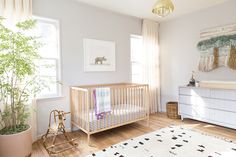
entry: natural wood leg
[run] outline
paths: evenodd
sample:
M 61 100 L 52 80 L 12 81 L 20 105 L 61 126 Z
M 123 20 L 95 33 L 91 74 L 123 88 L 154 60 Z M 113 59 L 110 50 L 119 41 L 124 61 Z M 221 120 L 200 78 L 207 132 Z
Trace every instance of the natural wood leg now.
M 87 142 L 90 147 L 90 134 L 87 134 Z
M 74 127 L 72 121 L 71 123 L 71 130 L 69 131 L 73 132 Z
M 147 121 L 147 125 L 149 128 L 150 124 L 150 118 L 148 116 Z

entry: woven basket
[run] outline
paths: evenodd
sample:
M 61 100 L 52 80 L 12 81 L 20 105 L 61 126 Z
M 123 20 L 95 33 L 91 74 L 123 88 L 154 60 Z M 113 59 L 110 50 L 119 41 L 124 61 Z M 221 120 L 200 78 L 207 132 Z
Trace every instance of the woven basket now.
M 168 118 L 175 119 L 180 119 L 180 116 L 178 114 L 178 102 L 169 102 L 166 104 L 167 116 Z

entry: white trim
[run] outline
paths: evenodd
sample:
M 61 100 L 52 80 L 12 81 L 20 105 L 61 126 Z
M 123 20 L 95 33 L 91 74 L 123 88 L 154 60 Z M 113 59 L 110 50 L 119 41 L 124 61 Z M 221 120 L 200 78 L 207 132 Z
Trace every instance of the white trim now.
M 131 34 L 130 37 L 131 38 L 143 39 L 142 35 Z
M 52 97 L 47 97 L 37 98 L 36 101 L 40 103 L 42 102 L 55 101 L 63 99 L 65 99 L 65 96 L 50 96 Z

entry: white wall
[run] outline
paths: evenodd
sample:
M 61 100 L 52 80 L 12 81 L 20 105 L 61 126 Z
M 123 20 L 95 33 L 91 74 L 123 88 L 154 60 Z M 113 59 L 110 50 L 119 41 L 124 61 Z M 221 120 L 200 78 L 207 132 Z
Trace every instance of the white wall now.
M 63 93 L 64 97 L 56 99 L 39 100 L 37 104 L 38 124 L 38 135 L 45 133 L 48 123 L 48 116 L 51 109 L 61 109 L 66 111 L 70 111 L 69 102 L 69 86 L 74 85 L 90 84 L 105 83 L 126 82 L 130 81 L 130 34 L 141 34 L 141 19 L 131 17 L 107 11 L 70 0 L 33 0 L 33 14 L 37 16 L 48 18 L 56 19 L 60 21 L 61 45 L 62 71 Z M 116 72 L 83 72 L 83 44 L 82 42 L 83 38 L 90 38 L 103 40 L 116 41 Z M 69 122 L 66 126 L 69 127 Z
M 171 101 L 177 100 L 178 94 L 178 86 L 185 85 L 187 84 L 191 76 L 191 72 L 194 70 L 197 71 L 198 62 L 200 54 L 196 48 L 200 35 L 200 31 L 203 29 L 235 23 L 236 23 L 236 10 L 235 8 L 236 4 L 236 0 L 230 0 L 232 1 L 203 10 L 184 16 L 168 22 L 161 23 L 160 28 L 160 37 L 161 59 L 161 94 L 162 110 L 165 111 L 166 105 L 165 107 L 166 102 Z M 205 73 L 198 72 L 197 75 L 198 80 L 211 80 L 232 81 L 236 81 L 236 71 L 231 70 L 226 68 L 221 68 L 211 72 Z

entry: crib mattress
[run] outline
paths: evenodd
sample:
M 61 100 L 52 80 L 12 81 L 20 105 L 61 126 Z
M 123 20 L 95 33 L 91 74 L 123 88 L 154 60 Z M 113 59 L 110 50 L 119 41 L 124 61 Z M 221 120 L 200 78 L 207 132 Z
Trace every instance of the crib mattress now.
M 146 111 L 144 107 L 136 106 L 138 105 L 126 104 L 121 104 L 119 105 L 115 105 L 115 107 L 113 108 L 111 113 L 107 113 L 105 117 L 102 119 L 100 119 L 98 120 L 95 114 L 94 110 L 91 110 L 89 116 L 89 122 L 85 119 L 82 119 L 86 124 L 89 123 L 89 130 L 90 132 L 97 131 L 101 129 L 118 125 L 130 122 L 131 121 L 142 118 L 146 116 Z

